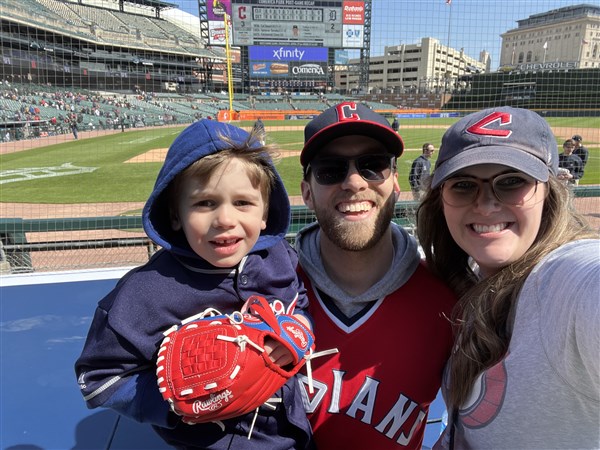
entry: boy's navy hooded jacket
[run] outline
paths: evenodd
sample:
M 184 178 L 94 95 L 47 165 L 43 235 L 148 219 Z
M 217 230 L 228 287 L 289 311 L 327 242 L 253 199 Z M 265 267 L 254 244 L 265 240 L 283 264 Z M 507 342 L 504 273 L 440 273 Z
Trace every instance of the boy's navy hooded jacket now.
M 251 294 L 261 294 L 270 301 L 280 298 L 286 305 L 297 299 L 297 312 L 307 307 L 306 291 L 296 275 L 297 256 L 285 239 L 290 219 L 290 204 L 283 184 L 278 175 L 270 198 L 267 224 L 251 252 L 235 267 L 230 269 L 216 268 L 197 256 L 190 247 L 182 231 L 174 232 L 171 228 L 167 188 L 176 175 L 200 158 L 230 147 L 221 137 L 225 135 L 234 142 L 242 145 L 250 135 L 241 129 L 211 120 L 202 120 L 186 128 L 171 145 L 152 192 L 143 210 L 143 225 L 148 236 L 162 248 L 146 264 L 131 271 L 120 280 L 114 290 L 99 302 L 83 351 L 75 366 L 80 388 L 89 408 L 108 407 L 137 421 L 150 423 L 169 444 L 182 448 L 288 449 L 293 448 L 306 448 L 310 440 L 310 429 L 297 387 L 294 377 L 280 390 L 285 404 L 274 412 L 260 412 L 250 441 L 246 437 L 253 415 L 225 421 L 226 428 L 224 432 L 215 424 L 185 425 L 169 408 L 159 392 L 155 372 L 156 353 L 165 331 L 174 324 L 209 307 L 228 313 L 239 309 Z

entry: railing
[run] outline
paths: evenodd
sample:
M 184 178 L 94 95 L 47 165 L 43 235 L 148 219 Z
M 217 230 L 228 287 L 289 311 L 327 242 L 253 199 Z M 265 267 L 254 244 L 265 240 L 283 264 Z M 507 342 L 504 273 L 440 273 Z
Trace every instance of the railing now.
M 6 218 L 0 219 L 0 261 L 4 272 L 18 273 L 31 272 L 38 270 L 32 259 L 32 253 L 45 252 L 60 252 L 76 250 L 93 250 L 129 247 L 144 247 L 149 258 L 157 250 L 157 246 L 143 234 L 141 215 L 131 216 L 88 217 L 40 219 Z M 286 238 L 292 244 L 298 231 L 306 225 L 316 220 L 314 213 L 304 206 L 292 206 L 290 227 Z M 414 228 L 414 216 L 418 202 L 397 202 L 393 221 L 411 230 Z M 104 236 L 77 240 L 70 238 L 59 240 L 50 240 L 49 233 L 88 232 L 86 231 L 126 232 L 117 237 Z M 32 233 L 43 233 L 44 241 L 28 242 L 27 235 Z M 81 266 L 88 266 L 83 261 Z
M 36 266 L 31 255 L 44 252 L 89 251 L 96 251 L 100 249 L 145 248 L 145 252 L 137 257 L 146 260 L 159 249 L 143 232 L 141 215 L 130 216 L 88 217 L 40 219 L 5 218 L 0 219 L 0 271 L 14 273 L 30 272 L 42 270 L 65 269 L 64 265 L 49 263 L 42 269 Z M 396 203 L 393 221 L 414 234 L 415 216 L 419 203 L 412 201 L 401 201 Z M 306 225 L 316 220 L 315 213 L 304 206 L 292 206 L 291 223 L 286 239 L 293 244 L 297 232 Z M 574 188 L 574 196 L 578 198 L 600 197 L 600 186 L 579 186 Z M 50 240 L 50 233 L 60 233 L 67 234 L 71 232 L 94 232 L 95 236 L 82 239 L 74 239 L 70 237 L 60 240 Z M 43 240 L 29 243 L 27 235 L 32 233 L 42 233 Z M 83 267 L 92 267 L 91 263 L 82 260 L 72 268 Z M 102 266 L 121 265 L 118 261 L 102 263 Z M 139 260 L 123 263 L 127 265 L 140 264 Z M 118 236 L 109 236 L 117 232 Z M 98 233 L 104 231 L 105 235 Z
M 119 249 L 129 247 L 145 248 L 146 259 L 152 256 L 159 247 L 143 233 L 142 216 L 85 217 L 38 219 L 4 218 L 0 220 L 0 270 L 5 273 L 27 273 L 41 270 L 33 260 L 32 255 L 44 252 L 60 252 L 88 250 L 89 253 L 103 249 Z M 301 228 L 316 220 L 314 213 L 304 206 L 292 206 L 291 222 L 286 239 L 293 244 L 296 235 Z M 393 222 L 412 231 L 414 227 L 414 217 L 418 202 L 397 202 Z M 89 231 L 94 233 L 96 237 L 86 237 L 79 239 L 50 240 L 53 234 L 77 232 L 82 235 Z M 32 233 L 41 233 L 45 240 L 33 242 L 28 241 L 27 235 Z M 52 270 L 53 267 L 64 268 L 65 264 L 51 263 L 44 264 L 44 270 Z M 89 264 L 79 258 L 75 268 L 89 268 Z M 118 231 L 119 237 L 98 236 L 98 231 L 113 234 Z M 115 265 L 123 265 L 116 260 Z

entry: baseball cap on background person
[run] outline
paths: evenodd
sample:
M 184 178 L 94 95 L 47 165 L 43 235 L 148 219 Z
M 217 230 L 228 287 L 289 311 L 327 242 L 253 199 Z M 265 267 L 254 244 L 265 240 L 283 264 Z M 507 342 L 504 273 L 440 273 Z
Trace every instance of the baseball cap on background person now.
M 401 137 L 394 131 L 386 118 L 360 103 L 350 102 L 343 102 L 326 110 L 309 122 L 305 128 L 305 143 L 300 156 L 301 165 L 305 168 L 316 155 L 321 148 L 336 138 L 351 135 L 360 135 L 369 137 L 381 142 L 392 155 L 399 157 L 405 148 Z
M 548 123 L 535 112 L 525 109 L 509 107 L 501 107 L 487 109 L 465 116 L 449 128 L 443 136 L 432 179 L 431 188 L 436 188 L 444 181 L 464 168 L 480 164 L 497 164 L 510 167 L 529 175 L 541 182 L 547 182 L 550 174 L 556 175 L 558 170 L 558 148 L 556 140 Z
M 573 135 L 571 139 L 578 142 L 582 142 L 583 140 L 581 136 L 579 135 Z

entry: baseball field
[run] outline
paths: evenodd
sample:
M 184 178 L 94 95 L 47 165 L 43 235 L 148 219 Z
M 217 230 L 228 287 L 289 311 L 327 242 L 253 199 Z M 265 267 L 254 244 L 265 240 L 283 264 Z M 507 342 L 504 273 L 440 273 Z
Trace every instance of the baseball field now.
M 75 141 L 70 135 L 68 141 L 34 148 L 19 148 L 17 141 L 9 151 L 10 144 L 0 144 L 0 157 L 0 202 L 5 203 L 54 204 L 132 202 L 142 202 L 148 197 L 167 148 L 184 127 L 135 130 L 96 137 L 93 131 Z M 290 196 L 300 195 L 301 168 L 297 156 L 303 145 L 303 121 L 267 123 L 268 141 L 278 145 L 281 150 L 281 158 L 277 165 Z M 452 119 L 403 120 L 400 131 L 407 150 L 399 161 L 399 181 L 403 192 L 409 192 L 408 177 L 411 161 L 420 154 L 422 143 L 431 142 L 438 148 L 443 132 L 452 123 Z M 600 129 L 597 125 L 598 118 L 549 118 L 549 122 L 555 134 L 559 148 L 563 141 L 576 133 L 582 135 L 591 155 L 581 185 L 600 184 Z M 240 123 L 242 127 L 252 126 L 247 123 Z M 52 144 L 51 138 L 45 143 Z
M 11 251 L 5 244 L 4 249 L 13 267 L 25 267 L 21 270 L 48 271 L 140 265 L 147 261 L 149 249 L 143 246 L 127 247 L 112 247 L 112 240 L 144 238 L 143 230 L 95 229 L 92 222 L 91 228 L 76 228 L 59 231 L 54 228 L 54 223 L 79 223 L 81 218 L 109 217 L 139 214 L 149 194 L 168 148 L 184 127 L 165 127 L 122 131 L 96 131 L 80 132 L 78 141 L 71 135 L 51 136 L 29 141 L 19 141 L 0 144 L 0 219 L 27 219 L 43 221 L 38 232 L 28 232 L 23 238 L 30 245 L 38 245 L 42 250 L 21 255 L 18 245 Z M 269 141 L 279 147 L 281 156 L 277 164 L 293 205 L 303 205 L 299 189 L 302 172 L 298 156 L 303 144 L 304 121 L 265 122 Z M 402 121 L 400 130 L 406 149 L 398 164 L 399 180 L 402 191 L 399 200 L 413 200 L 407 180 L 411 162 L 420 154 L 423 143 L 430 142 L 438 149 L 442 135 L 454 119 L 415 119 Z M 595 118 L 549 119 L 558 145 L 574 134 L 581 134 L 591 155 L 581 185 L 600 185 L 600 129 Z M 575 198 L 575 205 L 587 218 L 595 229 L 600 229 L 600 197 Z M 78 242 L 87 242 L 84 249 L 71 245 Z M 250 128 L 253 123 L 238 123 L 245 128 Z M 6 242 L 17 244 L 17 235 Z

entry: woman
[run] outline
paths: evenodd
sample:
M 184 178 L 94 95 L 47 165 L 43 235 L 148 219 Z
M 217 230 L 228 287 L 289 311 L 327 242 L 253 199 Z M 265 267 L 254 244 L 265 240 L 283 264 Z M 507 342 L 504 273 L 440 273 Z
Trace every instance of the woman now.
M 443 390 L 450 415 L 449 424 L 435 448 L 509 448 L 513 449 L 600 448 L 600 240 L 571 207 L 567 188 L 557 179 L 558 161 L 557 144 L 547 123 L 535 113 L 524 109 L 503 107 L 478 112 L 465 117 L 448 129 L 443 138 L 430 188 L 418 212 L 418 235 L 430 268 L 451 286 L 460 297 L 453 319 L 456 329 L 456 344 L 447 367 Z

